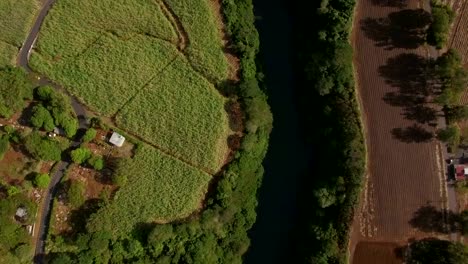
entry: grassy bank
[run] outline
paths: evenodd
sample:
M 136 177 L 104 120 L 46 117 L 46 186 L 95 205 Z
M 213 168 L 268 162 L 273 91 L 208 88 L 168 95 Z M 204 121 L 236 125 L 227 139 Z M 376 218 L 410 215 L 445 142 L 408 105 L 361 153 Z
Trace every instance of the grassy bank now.
M 353 77 L 352 48 L 349 39 L 355 2 L 351 0 L 332 0 L 315 3 L 307 1 L 298 1 L 294 7 L 296 44 L 298 51 L 296 66 L 301 81 L 298 91 L 302 100 L 302 112 L 310 137 L 310 145 L 318 155 L 309 176 L 305 181 L 300 196 L 300 218 L 296 231 L 296 243 L 293 248 L 297 263 L 346 263 L 348 238 L 349 229 L 358 200 L 365 169 L 365 147 Z
M 28 33 L 33 21 L 35 14 L 38 10 L 40 4 L 38 0 L 4 0 L 0 2 L 0 68 L 9 65 L 14 65 L 17 54 Z

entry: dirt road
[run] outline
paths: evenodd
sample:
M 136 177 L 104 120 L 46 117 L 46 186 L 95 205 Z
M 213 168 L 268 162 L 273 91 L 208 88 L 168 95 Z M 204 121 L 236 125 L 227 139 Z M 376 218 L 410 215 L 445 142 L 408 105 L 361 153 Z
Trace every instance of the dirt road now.
M 353 40 L 358 87 L 365 118 L 366 138 L 368 149 L 368 180 L 363 195 L 361 206 L 356 215 L 351 244 L 351 254 L 362 255 L 361 249 L 375 246 L 371 243 L 385 242 L 389 245 L 405 245 L 409 239 L 431 236 L 446 236 L 444 209 L 447 205 L 444 168 L 440 162 L 442 154 L 437 142 L 433 137 L 434 132 L 438 125 L 437 120 L 441 113 L 429 103 L 431 92 L 426 81 L 428 52 L 424 45 L 424 33 L 431 21 L 429 13 L 415 0 L 404 1 L 396 0 L 359 0 L 354 23 Z M 384 263 L 379 254 L 375 254 L 374 263 Z

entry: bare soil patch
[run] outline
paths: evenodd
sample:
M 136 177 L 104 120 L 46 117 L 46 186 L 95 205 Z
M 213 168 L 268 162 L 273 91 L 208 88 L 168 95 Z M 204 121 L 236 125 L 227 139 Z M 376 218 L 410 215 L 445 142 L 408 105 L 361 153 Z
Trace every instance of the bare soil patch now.
M 400 264 L 404 263 L 402 253 L 398 244 L 394 243 L 376 242 L 360 242 L 357 246 L 352 264 L 377 264 L 375 263 L 384 264 Z
M 430 91 L 426 90 L 425 65 L 426 57 L 421 34 L 428 25 L 428 13 L 419 7 L 419 1 L 410 0 L 399 3 L 388 1 L 359 1 L 356 12 L 353 38 L 355 53 L 355 65 L 363 114 L 365 116 L 366 140 L 368 151 L 368 179 L 359 210 L 355 214 L 353 239 L 359 241 L 351 241 L 350 246 L 356 245 L 355 256 L 363 261 L 353 263 L 401 263 L 389 257 L 391 251 L 389 245 L 360 244 L 364 241 L 381 241 L 401 244 L 412 238 L 420 238 L 434 235 L 439 229 L 429 230 L 414 221 L 421 209 L 430 206 L 437 211 L 443 210 L 445 203 L 443 195 L 444 175 L 440 175 L 437 141 L 432 137 L 437 127 L 436 120 L 439 112 L 429 104 Z M 368 259 L 363 254 L 368 246 L 370 253 Z M 396 34 L 396 28 L 404 28 Z

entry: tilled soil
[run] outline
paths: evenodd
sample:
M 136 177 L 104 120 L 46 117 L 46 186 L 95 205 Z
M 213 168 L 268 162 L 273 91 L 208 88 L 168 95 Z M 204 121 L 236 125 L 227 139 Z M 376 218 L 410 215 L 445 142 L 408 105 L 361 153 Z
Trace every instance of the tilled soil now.
M 353 42 L 355 53 L 355 67 L 365 126 L 368 151 L 368 180 L 362 195 L 360 208 L 357 212 L 351 242 L 351 255 L 354 251 L 353 247 L 365 241 L 376 241 L 405 243 L 409 239 L 437 235 L 443 228 L 424 221 L 433 217 L 438 219 L 442 215 L 441 209 L 445 207 L 445 192 L 444 175 L 440 162 L 440 150 L 433 136 L 436 126 L 437 111 L 433 110 L 429 102 L 430 93 L 425 82 L 425 65 L 427 53 L 422 35 L 430 20 L 428 12 L 418 8 L 418 1 L 360 0 L 357 7 L 354 25 Z M 375 253 L 373 262 L 356 258 L 353 263 L 386 263 L 385 254 Z M 421 213 L 428 213 L 433 215 L 421 217 Z M 356 249 L 356 256 L 361 253 Z

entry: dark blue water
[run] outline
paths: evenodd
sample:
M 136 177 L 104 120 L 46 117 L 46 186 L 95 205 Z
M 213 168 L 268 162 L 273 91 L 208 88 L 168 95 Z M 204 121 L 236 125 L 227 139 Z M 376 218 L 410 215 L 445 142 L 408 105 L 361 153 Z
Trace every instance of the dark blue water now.
M 259 191 L 259 203 L 257 221 L 250 233 L 252 244 L 244 259 L 246 264 L 271 263 L 287 263 L 287 258 L 292 241 L 293 228 L 297 218 L 297 192 L 299 188 L 298 183 L 307 169 L 309 151 L 306 149 L 304 136 L 302 133 L 294 91 L 295 87 L 293 71 L 293 57 L 292 20 L 288 13 L 287 3 L 280 0 L 254 0 L 255 13 L 258 18 L 257 27 L 260 34 L 261 48 L 260 60 L 264 67 L 270 105 L 274 116 L 274 127 L 271 135 L 269 151 L 264 162 L 265 173 L 262 185 Z

